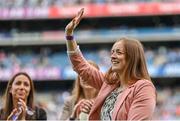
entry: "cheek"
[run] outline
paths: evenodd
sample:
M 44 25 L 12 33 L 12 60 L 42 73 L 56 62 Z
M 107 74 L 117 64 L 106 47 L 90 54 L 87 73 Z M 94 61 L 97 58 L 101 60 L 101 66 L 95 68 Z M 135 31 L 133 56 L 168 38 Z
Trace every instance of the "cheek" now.
M 124 63 L 125 61 L 125 56 L 121 55 L 123 56 L 119 56 L 119 61 L 120 59 L 121 63 Z
M 126 62 L 125 60 L 125 58 L 122 63 L 125 67 Z
M 120 60 L 121 61 L 120 64 L 120 68 L 124 68 L 126 64 L 126 61 L 124 57 L 121 57 Z
M 31 89 L 30 90 L 29 88 L 28 93 L 30 93 Z
M 29 94 L 30 92 L 30 88 L 26 88 L 26 93 Z
M 17 93 L 17 89 L 13 88 L 10 90 L 11 95 L 14 97 L 18 96 L 16 95 Z
M 126 61 L 125 59 L 125 56 L 123 56 L 122 55 L 121 60 L 124 65 Z
M 15 93 L 17 90 L 17 86 L 13 86 L 10 90 L 11 93 Z

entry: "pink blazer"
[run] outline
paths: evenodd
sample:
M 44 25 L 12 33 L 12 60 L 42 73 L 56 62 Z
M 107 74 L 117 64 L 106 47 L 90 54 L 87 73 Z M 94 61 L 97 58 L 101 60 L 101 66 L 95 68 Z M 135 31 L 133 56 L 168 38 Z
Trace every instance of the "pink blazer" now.
M 124 88 L 123 92 L 118 95 L 114 108 L 112 116 L 112 120 L 148 120 L 152 119 L 152 118 L 156 103 L 156 93 L 155 88 L 151 81 L 145 80 L 139 80 L 135 84 L 129 85 L 125 90 Z M 98 89 L 100 89 L 99 93 L 91 110 L 89 116 L 89 120 L 100 120 L 100 114 L 101 108 L 106 98 L 117 86 L 118 85 L 109 85 L 105 82 L 105 78 L 103 73 L 96 69 L 87 62 L 80 51 L 74 54 L 70 54 L 69 56 L 73 66 L 73 69 L 85 80 L 92 86 Z

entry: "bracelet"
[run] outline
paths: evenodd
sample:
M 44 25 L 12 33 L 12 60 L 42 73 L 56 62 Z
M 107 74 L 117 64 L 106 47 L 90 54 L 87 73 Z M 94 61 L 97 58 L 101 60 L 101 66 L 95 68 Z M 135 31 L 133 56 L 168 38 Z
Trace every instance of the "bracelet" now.
M 73 35 L 67 35 L 66 38 L 66 40 L 74 40 L 74 39 Z

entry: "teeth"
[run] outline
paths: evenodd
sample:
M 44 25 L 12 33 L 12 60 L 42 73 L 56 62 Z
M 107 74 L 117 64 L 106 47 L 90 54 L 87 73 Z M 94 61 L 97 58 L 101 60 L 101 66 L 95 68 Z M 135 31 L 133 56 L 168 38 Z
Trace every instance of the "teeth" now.
M 114 62 L 111 63 L 116 64 L 120 63 L 118 62 L 112 61 Z

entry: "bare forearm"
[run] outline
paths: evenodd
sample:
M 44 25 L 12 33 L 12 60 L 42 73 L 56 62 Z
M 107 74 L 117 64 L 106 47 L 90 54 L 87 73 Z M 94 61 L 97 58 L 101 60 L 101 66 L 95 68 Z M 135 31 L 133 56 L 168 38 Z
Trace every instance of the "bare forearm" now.
M 77 44 L 75 40 L 66 40 L 67 51 L 75 51 L 77 47 Z

